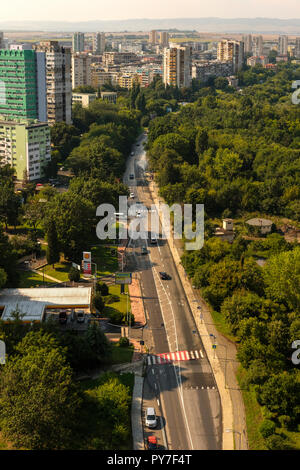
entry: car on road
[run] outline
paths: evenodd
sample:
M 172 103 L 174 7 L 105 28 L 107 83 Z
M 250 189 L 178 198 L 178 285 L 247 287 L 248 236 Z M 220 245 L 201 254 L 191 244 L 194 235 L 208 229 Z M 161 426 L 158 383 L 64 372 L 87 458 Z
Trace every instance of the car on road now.
M 84 311 L 81 310 L 77 312 L 77 323 L 83 323 L 85 322 L 85 318 Z
M 144 255 L 148 254 L 148 251 L 146 247 L 142 247 L 141 250 L 141 254 Z
M 151 236 L 151 244 L 157 244 L 157 237 L 155 236 Z
M 157 440 L 156 436 L 148 436 L 147 441 L 147 449 L 150 450 L 154 450 L 158 448 L 157 444 Z
M 141 211 L 136 211 L 136 217 L 139 218 L 141 217 Z
M 135 198 L 135 194 L 134 193 L 130 193 L 130 197 L 129 195 L 130 199 L 134 199 Z
M 130 174 L 129 179 L 132 180 L 134 179 L 134 174 Z
M 159 272 L 160 278 L 163 280 L 169 280 L 170 277 L 169 276 L 166 272 Z
M 157 425 L 157 419 L 155 411 L 156 410 L 152 407 L 148 407 L 146 411 L 146 418 L 145 422 L 147 427 L 151 428 L 155 428 Z
M 131 152 L 131 156 L 134 156 L 134 152 Z

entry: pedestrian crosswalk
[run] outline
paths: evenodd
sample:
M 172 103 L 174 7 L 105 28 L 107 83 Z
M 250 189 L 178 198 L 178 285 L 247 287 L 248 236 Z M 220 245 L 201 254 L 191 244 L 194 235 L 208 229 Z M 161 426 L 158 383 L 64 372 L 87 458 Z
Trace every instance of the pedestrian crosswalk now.
M 171 363 L 177 361 L 183 361 L 194 360 L 204 358 L 204 354 L 203 354 L 202 350 L 197 350 L 189 351 L 185 350 L 187 351 L 179 351 L 153 355 L 153 354 L 148 356 L 147 359 L 148 365 L 165 364 Z

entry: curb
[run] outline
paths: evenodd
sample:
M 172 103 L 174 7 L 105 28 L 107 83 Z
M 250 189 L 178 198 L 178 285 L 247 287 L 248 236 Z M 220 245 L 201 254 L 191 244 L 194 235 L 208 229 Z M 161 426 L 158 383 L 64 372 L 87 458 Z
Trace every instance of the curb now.
M 229 391 L 225 387 L 225 378 L 219 359 L 213 355 L 212 344 L 205 324 L 200 322 L 199 316 L 199 312 L 196 305 L 194 293 L 189 281 L 185 280 L 184 272 L 178 252 L 173 242 L 173 238 L 167 240 L 173 259 L 177 268 L 181 283 L 183 287 L 200 336 L 216 381 L 221 400 L 222 414 L 222 425 L 223 429 L 222 434 L 222 450 L 234 450 L 233 441 L 233 434 L 226 432 L 226 429 L 232 429 L 233 425 L 233 411 L 231 397 Z M 152 195 L 154 203 L 157 204 L 158 202 L 153 186 L 152 180 L 149 185 L 149 189 Z M 161 215 L 159 212 L 159 217 L 161 220 Z

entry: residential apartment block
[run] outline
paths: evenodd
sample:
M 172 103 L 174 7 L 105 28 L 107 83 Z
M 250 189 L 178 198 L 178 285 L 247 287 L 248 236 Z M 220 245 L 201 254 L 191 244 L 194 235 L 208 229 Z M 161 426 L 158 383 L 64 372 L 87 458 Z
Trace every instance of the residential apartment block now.
M 228 62 L 210 61 L 212 62 L 200 63 L 193 63 L 192 70 L 192 78 L 200 80 L 203 82 L 207 82 L 210 77 L 221 77 L 219 76 L 227 77 L 231 76 L 233 72 L 233 62 Z
M 71 60 L 71 52 L 70 48 L 66 48 L 59 45 L 58 41 L 44 41 L 33 47 L 38 52 L 45 52 L 46 68 L 46 80 L 47 102 L 47 110 L 48 122 L 51 124 L 64 121 L 68 124 L 72 124 L 71 111 L 72 105 Z
M 86 54 L 78 53 L 72 55 L 72 89 L 76 88 L 79 86 L 91 85 L 91 71 L 92 57 Z
M 168 85 L 180 87 L 189 87 L 191 83 L 192 67 L 191 59 L 192 55 L 192 48 L 189 46 L 181 46 L 177 44 L 170 44 L 170 47 L 164 49 L 163 67 L 163 80 L 165 85 Z
M 140 60 L 137 54 L 129 52 L 105 52 L 103 55 L 103 64 L 108 67 L 109 66 L 114 65 L 127 64 L 136 62 Z
M 242 68 L 244 57 L 244 45 L 243 41 L 239 41 L 231 40 L 224 39 L 218 43 L 217 58 L 219 61 L 223 62 L 227 61 L 232 62 L 233 66 L 233 73 L 235 74 Z
M 88 108 L 92 102 L 96 100 L 97 98 L 97 94 L 95 93 L 73 93 L 72 96 L 72 104 L 74 104 L 78 103 L 84 108 Z
M 85 37 L 84 33 L 78 32 L 77 32 L 73 34 L 72 45 L 72 49 L 74 53 L 79 52 L 83 52 L 85 49 Z
M 0 159 L 3 163 L 8 164 L 14 168 L 18 180 L 25 180 L 32 181 L 37 180 L 43 177 L 45 168 L 51 159 L 50 129 L 47 123 L 38 123 L 30 120 L 20 121 L 12 121 L 0 120 Z
M 93 53 L 96 54 L 103 54 L 105 51 L 106 40 L 105 33 L 98 32 L 93 34 Z
M 46 82 L 46 73 L 45 54 L 42 52 L 36 52 L 32 50 L 23 50 L 22 46 L 14 46 L 12 50 L 0 49 L 0 115 L 5 116 L 9 119 L 17 119 L 21 118 L 38 120 L 42 122 L 47 122 Z
M 288 51 L 288 36 L 286 35 L 280 35 L 278 39 L 278 54 L 281 55 L 287 55 Z
M 4 36 L 3 32 L 0 32 L 0 49 L 4 49 L 5 47 Z

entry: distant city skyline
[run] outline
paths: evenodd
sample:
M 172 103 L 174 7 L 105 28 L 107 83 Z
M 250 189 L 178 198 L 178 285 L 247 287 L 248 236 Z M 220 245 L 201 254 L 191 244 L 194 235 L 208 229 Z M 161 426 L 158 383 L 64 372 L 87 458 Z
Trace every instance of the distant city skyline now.
M 14 0 L 1 6 L 1 21 L 55 21 L 59 20 L 72 21 L 109 20 L 119 20 L 148 18 L 152 19 L 167 18 L 210 17 L 227 18 L 251 18 L 260 17 L 285 19 L 300 18 L 300 4 L 299 0 L 254 0 L 211 0 L 207 2 L 200 2 L 196 0 L 153 0 L 149 3 L 138 0 L 116 0 L 112 2 L 99 2 L 99 0 L 90 0 L 85 4 L 78 0 L 52 0 L 52 2 L 31 0 Z

